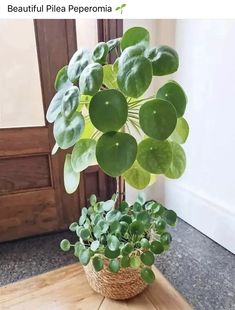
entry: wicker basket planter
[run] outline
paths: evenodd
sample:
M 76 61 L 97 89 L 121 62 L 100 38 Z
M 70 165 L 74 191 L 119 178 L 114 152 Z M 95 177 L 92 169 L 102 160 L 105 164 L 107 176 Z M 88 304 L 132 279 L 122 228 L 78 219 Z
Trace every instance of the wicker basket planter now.
M 94 291 L 106 297 L 113 299 L 119 300 L 123 300 L 131 298 L 137 295 L 143 291 L 148 285 L 140 278 L 139 270 L 131 268 L 121 268 L 118 273 L 114 273 L 109 271 L 107 266 L 107 262 L 105 262 L 104 269 L 98 272 L 95 271 L 91 263 L 84 267 L 85 272 L 88 282 Z

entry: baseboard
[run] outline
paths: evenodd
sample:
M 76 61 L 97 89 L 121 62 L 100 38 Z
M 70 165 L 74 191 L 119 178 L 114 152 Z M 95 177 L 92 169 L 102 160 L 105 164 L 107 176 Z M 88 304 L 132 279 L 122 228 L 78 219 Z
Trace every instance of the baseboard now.
M 233 253 L 235 253 L 235 214 L 224 208 L 219 206 L 214 203 L 183 187 L 178 185 L 165 182 L 164 187 L 164 202 L 167 207 L 176 211 L 178 216 L 197 229 Z

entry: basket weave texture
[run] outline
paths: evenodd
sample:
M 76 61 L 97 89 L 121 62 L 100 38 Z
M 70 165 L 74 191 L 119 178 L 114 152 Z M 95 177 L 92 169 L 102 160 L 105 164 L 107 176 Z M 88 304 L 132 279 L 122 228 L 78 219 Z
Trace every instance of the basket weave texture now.
M 127 268 L 122 268 L 116 273 L 110 272 L 108 269 L 108 263 L 106 260 L 104 263 L 104 267 L 101 271 L 97 272 L 95 271 L 93 266 L 91 262 L 86 266 L 84 266 L 85 273 L 88 281 L 93 290 L 102 295 L 109 298 L 119 300 L 123 300 L 131 298 L 137 295 L 143 291 L 148 285 L 141 279 L 139 269 Z

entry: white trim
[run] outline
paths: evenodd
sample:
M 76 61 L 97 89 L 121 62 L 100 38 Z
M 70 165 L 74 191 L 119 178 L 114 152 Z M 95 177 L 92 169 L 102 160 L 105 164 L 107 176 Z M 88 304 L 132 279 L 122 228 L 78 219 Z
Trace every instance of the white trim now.
M 169 182 L 165 182 L 164 191 L 164 203 L 167 208 L 175 210 L 177 212 L 178 216 L 215 241 L 233 253 L 235 253 L 235 214 L 231 212 L 222 206 L 218 206 L 213 202 L 206 199 L 182 186 L 177 185 Z

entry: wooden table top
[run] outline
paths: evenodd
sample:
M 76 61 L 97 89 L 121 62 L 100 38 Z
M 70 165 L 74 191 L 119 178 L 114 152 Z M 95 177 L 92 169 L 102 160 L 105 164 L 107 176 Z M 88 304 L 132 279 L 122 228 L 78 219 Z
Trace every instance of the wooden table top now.
M 120 310 L 124 309 L 139 310 L 192 310 L 185 300 L 171 285 L 157 269 L 154 269 L 156 277 L 156 281 L 151 285 L 141 294 L 127 301 L 116 301 L 105 298 L 93 291 L 87 282 L 82 266 L 79 264 L 73 264 L 47 273 L 14 283 L 0 288 L 0 310 L 8 309 L 19 310 L 94 310 Z

